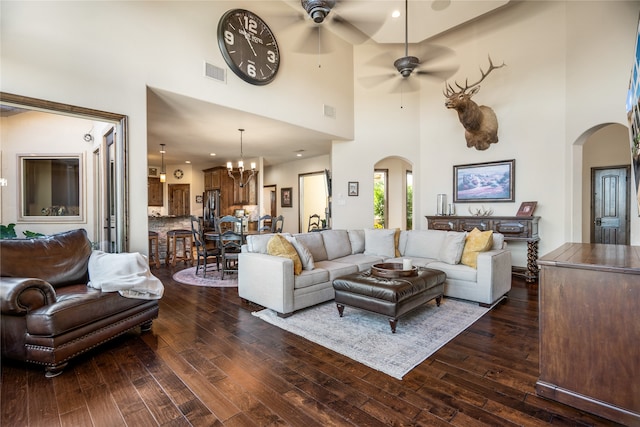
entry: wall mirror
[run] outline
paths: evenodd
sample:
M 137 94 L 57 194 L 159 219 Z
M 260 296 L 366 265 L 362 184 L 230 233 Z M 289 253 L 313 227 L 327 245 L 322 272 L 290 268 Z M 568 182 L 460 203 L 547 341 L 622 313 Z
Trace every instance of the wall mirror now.
M 110 252 L 123 252 L 129 249 L 128 226 L 127 145 L 127 116 L 12 94 L 0 92 L 0 118 L 2 122 L 2 161 L 0 170 L 2 186 L 0 205 L 3 224 L 14 223 L 20 228 L 51 234 L 75 228 L 85 228 L 94 248 Z
M 83 221 L 85 213 L 83 191 L 84 178 L 83 173 L 83 155 L 18 155 L 20 170 L 18 183 L 20 188 L 19 195 L 21 201 L 19 218 L 23 221 L 35 221 L 44 220 L 54 216 L 59 220 L 76 221 Z

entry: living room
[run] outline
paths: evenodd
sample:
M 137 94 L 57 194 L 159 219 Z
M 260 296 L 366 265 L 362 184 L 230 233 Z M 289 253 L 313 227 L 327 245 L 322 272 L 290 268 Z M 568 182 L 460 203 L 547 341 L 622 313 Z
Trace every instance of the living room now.
M 250 86 L 229 72 L 225 85 L 201 77 L 204 60 L 225 68 L 214 31 L 221 15 L 230 8 L 245 7 L 267 18 L 275 10 L 291 10 L 280 2 L 221 1 L 184 3 L 94 2 L 69 3 L 3 1 L 1 6 L 2 70 L 1 92 L 126 115 L 128 127 L 128 250 L 148 252 L 147 198 L 130 196 L 147 194 L 148 147 L 156 143 L 148 139 L 148 92 L 155 88 L 232 109 L 242 110 L 332 136 L 331 154 L 309 168 L 331 170 L 335 197 L 332 209 L 332 226 L 341 229 L 372 227 L 373 219 L 373 168 L 379 160 L 394 156 L 410 160 L 414 176 L 414 229 L 426 229 L 425 215 L 435 215 L 437 194 L 453 194 L 453 166 L 516 159 L 515 202 L 485 204 L 497 215 L 513 216 L 523 201 L 537 200 L 536 215 L 540 215 L 540 254 L 546 254 L 565 242 L 588 242 L 591 227 L 589 214 L 590 172 L 591 167 L 630 164 L 625 100 L 636 37 L 639 2 L 516 1 L 483 17 L 430 39 L 428 43 L 453 50 L 450 60 L 457 68 L 451 79 L 476 81 L 487 66 L 487 55 L 508 66 L 494 71 L 484 82 L 476 100 L 493 108 L 498 116 L 500 141 L 483 152 L 466 146 L 463 129 L 455 113 L 444 106 L 443 82 L 424 79 L 418 92 L 392 92 L 394 81 L 371 87 L 363 84 L 364 79 L 389 71 L 370 65 L 370 59 L 391 52 L 392 61 L 402 50 L 402 43 L 351 45 L 337 38 L 335 50 L 318 56 L 294 52 L 295 30 L 273 23 L 272 28 L 280 40 L 284 63 L 276 80 L 265 87 Z M 261 175 L 262 183 L 295 188 L 300 170 L 295 161 L 278 167 L 266 167 Z M 640 221 L 635 203 L 630 204 L 630 245 L 640 243 Z M 514 266 L 526 264 L 526 246 L 512 245 Z M 15 157 L 3 147 L 3 170 L 14 168 Z M 335 119 L 321 116 L 321 105 L 332 105 L 337 111 Z M 42 224 L 19 223 L 18 230 L 46 231 Z M 359 197 L 347 196 L 348 182 L 359 181 Z M 3 202 L 2 223 L 12 222 L 16 212 L 7 212 Z M 296 232 L 297 220 L 285 222 L 285 231 Z M 465 214 L 472 205 L 460 204 L 457 211 Z

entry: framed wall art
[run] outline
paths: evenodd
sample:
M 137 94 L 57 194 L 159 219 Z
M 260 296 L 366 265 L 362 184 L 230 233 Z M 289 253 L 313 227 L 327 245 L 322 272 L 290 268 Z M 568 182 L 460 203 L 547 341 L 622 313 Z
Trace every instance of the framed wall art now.
M 456 165 L 453 167 L 454 203 L 477 202 L 511 202 L 515 201 L 515 159 L 502 161 L 470 164 L 464 165 Z
M 282 188 L 281 191 L 281 207 L 292 207 L 292 189 L 293 188 L 290 187 L 286 188 Z
M 359 194 L 359 182 L 348 182 L 348 196 L 358 196 Z

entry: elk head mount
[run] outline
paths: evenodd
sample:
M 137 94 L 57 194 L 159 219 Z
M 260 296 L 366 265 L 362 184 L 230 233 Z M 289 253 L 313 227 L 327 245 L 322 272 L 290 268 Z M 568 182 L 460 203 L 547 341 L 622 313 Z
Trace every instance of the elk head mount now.
M 465 129 L 465 136 L 467 143 L 467 147 L 474 147 L 478 150 L 485 150 L 489 148 L 490 144 L 499 142 L 497 134 L 498 126 L 497 118 L 494 111 L 489 107 L 483 105 L 479 106 L 471 99 L 480 89 L 480 83 L 494 70 L 505 66 L 506 64 L 495 66 L 489 55 L 489 69 L 485 72 L 480 69 L 481 77 L 479 81 L 470 85 L 466 79 L 464 87 L 455 82 L 455 84 L 459 90 L 454 89 L 450 84 L 446 84 L 445 89 L 443 92 L 446 98 L 445 104 L 446 108 L 453 109 L 457 111 L 459 119 Z

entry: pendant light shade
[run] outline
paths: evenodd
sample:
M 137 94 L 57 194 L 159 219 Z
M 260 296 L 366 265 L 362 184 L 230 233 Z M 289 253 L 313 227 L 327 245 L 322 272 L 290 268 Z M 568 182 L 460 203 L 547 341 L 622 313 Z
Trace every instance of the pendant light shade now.
M 160 144 L 161 148 L 160 152 L 162 157 L 161 163 L 160 182 L 162 183 L 166 182 L 166 174 L 164 160 L 164 155 L 166 151 L 165 148 L 165 144 Z

